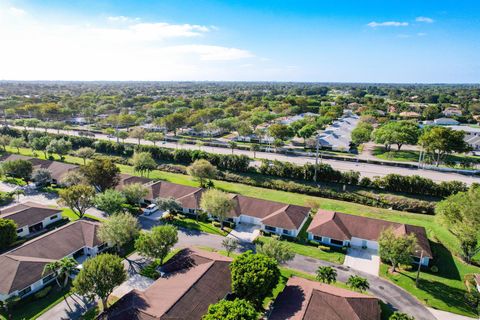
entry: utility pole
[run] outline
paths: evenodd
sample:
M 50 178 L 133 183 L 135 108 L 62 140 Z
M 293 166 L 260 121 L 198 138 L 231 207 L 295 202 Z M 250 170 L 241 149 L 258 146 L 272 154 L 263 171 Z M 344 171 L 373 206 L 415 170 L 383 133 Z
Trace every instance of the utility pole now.
M 421 264 L 423 259 L 423 255 L 424 253 L 422 248 L 420 258 L 418 265 L 417 273 L 416 278 L 416 286 L 418 289 L 418 284 L 421 268 Z

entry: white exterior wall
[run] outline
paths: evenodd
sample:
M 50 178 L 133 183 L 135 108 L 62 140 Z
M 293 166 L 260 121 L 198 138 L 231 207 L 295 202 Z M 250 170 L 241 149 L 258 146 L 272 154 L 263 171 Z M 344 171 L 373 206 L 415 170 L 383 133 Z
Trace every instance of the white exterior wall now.
M 309 232 L 308 234 L 307 232 L 307 237 L 308 239 L 316 242 L 325 244 L 333 246 L 341 247 L 344 246 L 348 246 L 350 242 L 349 240 L 344 240 L 342 245 L 339 245 L 331 243 L 331 238 L 322 236 L 322 241 L 315 240 L 313 234 Z
M 430 265 L 429 264 L 430 258 L 428 257 L 423 257 L 421 261 L 421 265 L 426 266 Z
M 367 245 L 365 246 L 370 249 L 378 250 L 378 242 L 370 240 L 362 239 L 360 238 L 352 237 L 351 242 L 351 246 L 359 247 L 363 247 L 363 245 Z
M 41 221 L 44 229 L 46 227 L 49 225 L 62 219 L 62 217 L 61 212 L 56 213 L 56 214 L 46 218 L 45 219 Z M 19 234 L 17 231 L 17 236 L 20 237 L 24 237 L 29 235 L 30 234 L 29 229 L 29 225 L 25 226 L 21 227 L 23 228 L 19 228 L 16 230 L 22 229 L 22 230 Z M 56 217 L 52 220 L 51 221 L 50 217 L 54 217 L 52 216 Z

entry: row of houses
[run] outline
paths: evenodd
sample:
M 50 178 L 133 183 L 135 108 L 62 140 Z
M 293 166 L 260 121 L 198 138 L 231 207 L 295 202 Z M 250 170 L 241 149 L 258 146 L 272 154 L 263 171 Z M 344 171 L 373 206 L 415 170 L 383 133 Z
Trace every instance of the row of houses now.
M 309 239 L 323 244 L 342 247 L 346 246 L 363 247 L 378 251 L 378 239 L 383 231 L 390 228 L 398 235 L 415 234 L 418 247 L 414 255 L 415 262 L 427 266 L 433 257 L 425 229 L 421 227 L 342 213 L 322 210 L 318 210 L 315 215 L 307 230 Z M 311 208 L 303 206 L 293 205 L 235 194 L 230 194 L 234 204 L 234 209 L 227 214 L 228 220 L 237 224 L 251 224 L 256 225 L 265 232 L 296 238 L 307 222 L 310 214 Z M 164 181 L 150 182 L 145 178 L 122 175 L 120 185 L 137 182 L 144 182 L 148 189 L 148 194 L 145 198 L 145 203 L 151 203 L 160 198 L 174 198 L 181 204 L 184 213 L 194 214 L 200 212 L 200 199 L 205 189 L 169 183 Z
M 346 112 L 343 117 L 335 121 L 324 130 L 317 138 L 320 146 L 325 149 L 330 149 L 336 151 L 349 151 L 351 147 L 351 134 L 357 125 L 360 120 L 358 115 L 354 114 L 351 112 Z
M 229 266 L 232 259 L 216 253 L 193 249 L 184 249 L 160 269 L 164 276 L 156 281 L 144 291 L 132 290 L 119 300 L 105 312 L 97 318 L 103 320 L 157 319 L 200 319 L 207 311 L 209 306 L 223 299 L 231 299 L 231 275 Z M 282 320 L 286 319 L 299 320 L 380 320 L 381 311 L 378 299 L 374 297 L 297 277 L 291 277 L 286 284 L 285 288 L 277 297 L 267 318 L 271 320 Z

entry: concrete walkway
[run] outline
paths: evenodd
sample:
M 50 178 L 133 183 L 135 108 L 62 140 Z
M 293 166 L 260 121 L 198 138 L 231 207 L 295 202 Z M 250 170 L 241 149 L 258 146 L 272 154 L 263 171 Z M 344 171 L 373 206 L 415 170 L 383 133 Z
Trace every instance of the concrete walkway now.
M 466 320 L 479 319 L 477 318 L 472 318 L 460 315 L 454 314 L 453 314 L 449 312 L 442 311 L 431 308 L 427 308 L 435 317 L 438 320 Z

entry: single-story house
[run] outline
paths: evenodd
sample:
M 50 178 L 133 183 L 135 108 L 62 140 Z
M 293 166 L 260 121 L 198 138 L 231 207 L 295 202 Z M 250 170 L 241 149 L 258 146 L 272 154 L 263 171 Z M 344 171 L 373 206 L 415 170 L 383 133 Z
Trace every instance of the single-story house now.
M 445 118 L 440 118 L 433 120 L 433 123 L 436 125 L 459 125 L 459 122 L 457 120 L 450 118 L 449 118 L 443 117 Z
M 460 109 L 453 107 L 448 107 L 442 111 L 442 114 L 447 117 L 456 116 L 460 116 L 462 115 L 462 111 Z
M 182 206 L 184 213 L 188 213 L 193 214 L 200 208 L 200 200 L 204 189 L 196 187 L 186 186 L 163 181 L 158 181 L 145 185 L 148 189 L 149 193 L 144 200 L 145 203 L 152 203 L 158 198 L 173 198 L 177 200 Z
M 254 198 L 241 195 L 231 195 L 234 202 L 234 209 L 228 215 L 229 220 L 238 223 L 252 224 L 260 226 L 262 230 L 280 235 L 284 235 L 292 237 L 296 237 L 307 220 L 310 212 L 311 208 Z
M 69 172 L 73 170 L 77 170 L 79 167 L 78 165 L 70 164 L 62 162 L 50 160 L 45 160 L 37 158 L 27 156 L 12 154 L 6 154 L 0 158 L 0 161 L 4 162 L 7 161 L 22 160 L 26 160 L 31 162 L 35 171 L 41 168 L 50 171 L 52 179 L 52 183 L 56 184 L 60 184 L 64 176 Z
M 57 208 L 53 208 L 33 202 L 27 202 L 25 203 L 17 204 L 4 208 L 0 210 L 0 218 L 9 219 L 13 220 L 17 225 L 17 237 L 25 237 L 37 232 L 44 230 L 49 225 L 62 219 L 62 210 Z
M 355 292 L 329 285 L 293 276 L 288 280 L 284 289 L 278 296 L 274 302 L 271 314 L 268 317 L 269 320 L 283 320 L 287 319 L 292 320 L 379 320 L 381 317 L 381 311 L 379 301 L 375 297 Z
M 102 320 L 159 319 L 179 319 L 194 320 L 201 319 L 203 315 L 207 313 L 209 306 L 225 298 L 231 292 L 231 275 L 229 266 L 232 259 L 212 252 L 190 249 L 184 249 L 167 262 L 161 269 L 163 275 L 144 291 L 132 290 L 110 307 L 108 311 L 100 315 L 97 319 Z
M 79 220 L 51 231 L 39 237 L 35 238 L 12 250 L 0 255 L 0 301 L 4 301 L 9 298 L 15 296 L 24 297 L 41 289 L 51 282 L 55 279 L 55 273 L 44 274 L 43 271 L 46 264 L 59 260 L 65 257 L 72 257 L 80 263 L 84 261 L 87 257 L 94 256 L 108 247 L 108 244 L 102 242 L 98 239 L 97 235 L 100 224 L 84 220 Z
M 417 239 L 417 249 L 414 255 L 414 262 L 427 266 L 433 257 L 425 229 L 422 227 L 376 219 L 342 213 L 333 211 L 319 210 L 316 214 L 307 230 L 308 239 L 317 242 L 335 246 L 345 246 L 364 247 L 378 251 L 378 239 L 383 231 L 391 227 L 397 235 L 403 235 L 414 234 Z M 422 261 L 419 260 L 422 255 Z
M 142 185 L 150 183 L 152 180 L 148 178 L 137 176 L 126 174 L 121 173 L 119 181 L 116 187 L 117 190 L 122 190 L 124 187 L 128 185 L 137 183 Z
M 317 137 L 320 146 L 323 148 L 329 149 L 337 151 L 349 151 L 351 144 L 351 133 L 355 128 L 359 121 L 359 117 L 353 113 L 349 115 L 345 112 L 345 116 L 335 121 L 330 125 L 321 133 Z

